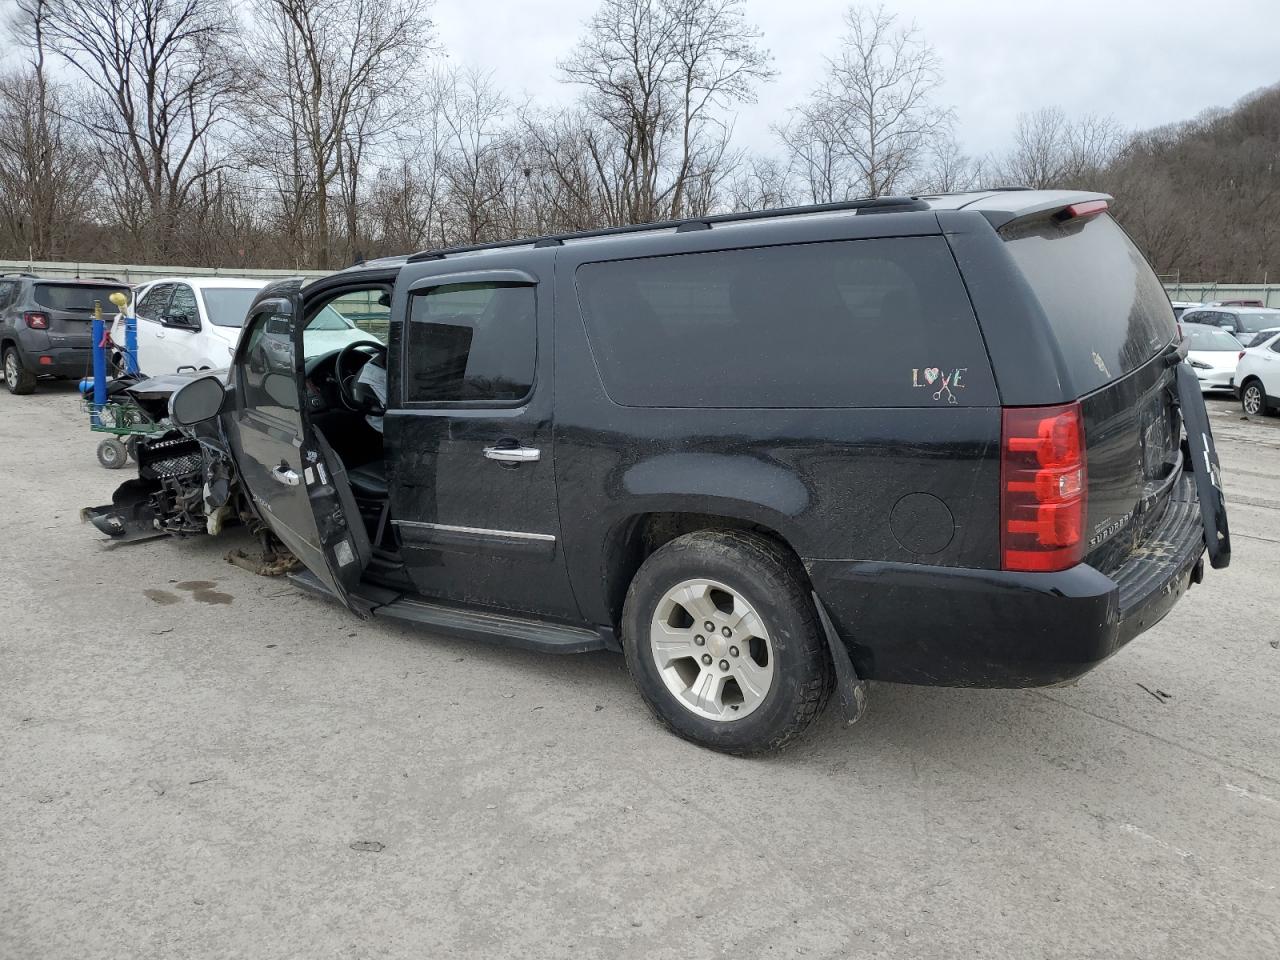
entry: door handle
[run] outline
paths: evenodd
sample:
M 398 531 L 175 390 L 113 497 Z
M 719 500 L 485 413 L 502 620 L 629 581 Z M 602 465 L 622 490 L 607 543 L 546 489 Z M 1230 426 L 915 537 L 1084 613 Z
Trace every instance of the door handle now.
M 524 447 L 485 447 L 484 456 L 489 459 L 505 463 L 523 463 L 540 461 L 540 449 Z
M 272 477 L 279 483 L 289 486 L 297 486 L 300 482 L 300 478 L 297 472 L 282 463 L 271 471 Z

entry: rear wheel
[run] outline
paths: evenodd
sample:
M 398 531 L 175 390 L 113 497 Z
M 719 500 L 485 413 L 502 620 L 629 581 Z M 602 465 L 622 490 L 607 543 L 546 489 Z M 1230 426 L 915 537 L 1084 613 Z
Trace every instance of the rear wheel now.
M 1241 402 L 1243 411 L 1249 416 L 1263 416 L 1269 412 L 1265 392 L 1260 380 L 1250 379 L 1241 387 Z
M 23 364 L 15 346 L 9 346 L 4 350 L 3 365 L 6 386 L 11 394 L 20 395 L 31 394 L 34 390 L 36 378 Z
M 770 540 L 736 531 L 690 533 L 666 544 L 647 559 L 632 582 L 624 607 L 623 642 L 630 674 L 653 713 L 675 733 L 693 742 L 729 753 L 746 754 L 781 748 L 797 738 L 819 715 L 831 691 L 833 677 L 830 659 L 803 572 L 795 558 Z

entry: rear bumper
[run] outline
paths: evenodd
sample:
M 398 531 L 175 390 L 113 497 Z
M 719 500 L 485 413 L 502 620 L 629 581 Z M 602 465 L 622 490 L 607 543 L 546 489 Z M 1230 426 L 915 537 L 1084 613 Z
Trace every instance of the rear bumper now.
M 87 348 L 52 348 L 29 355 L 30 369 L 38 375 L 77 378 L 92 374 L 92 351 Z
M 65 344 L 66 337 L 56 335 L 52 336 L 42 331 L 23 330 L 15 339 L 23 366 L 38 376 L 81 377 L 92 371 L 92 353 L 87 336 L 70 338 L 81 342 L 74 345 Z
M 885 681 L 949 686 L 1030 687 L 1057 684 L 1082 675 L 1163 618 L 1203 570 L 1204 534 L 1190 474 L 1181 481 L 1159 527 L 1122 567 L 1107 576 L 1085 563 L 1058 573 L 1022 573 L 882 562 L 811 560 L 805 562 L 815 588 L 851 654 L 860 677 Z

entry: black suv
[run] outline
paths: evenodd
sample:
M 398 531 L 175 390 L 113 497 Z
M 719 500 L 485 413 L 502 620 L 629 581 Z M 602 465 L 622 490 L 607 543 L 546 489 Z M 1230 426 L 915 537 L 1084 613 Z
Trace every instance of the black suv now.
M 91 280 L 42 279 L 29 274 L 0 275 L 0 364 L 8 391 L 14 394 L 30 394 L 38 377 L 80 378 L 91 372 L 91 323 L 96 301 L 105 311 L 114 312 L 108 296 L 117 291 L 127 292 L 127 285 L 113 281 Z
M 654 714 L 684 738 L 740 754 L 785 745 L 814 721 L 834 688 L 850 721 L 861 713 L 867 680 L 993 687 L 1052 685 L 1083 674 L 1161 618 L 1202 571 L 1207 539 L 1214 566 L 1226 565 L 1230 549 L 1211 438 L 1194 375 L 1186 387 L 1170 300 L 1099 194 L 1011 191 L 878 200 L 633 227 L 442 251 L 364 265 L 308 284 L 289 280 L 266 288 L 252 307 L 228 378 L 197 378 L 172 396 L 171 410 L 190 438 L 168 438 L 140 457 L 144 482 L 90 515 L 110 534 L 135 526 L 193 533 L 235 516 L 269 528 L 308 568 L 301 581 L 357 612 L 552 652 L 618 649 Z M 326 340 L 334 310 L 383 306 L 366 342 Z

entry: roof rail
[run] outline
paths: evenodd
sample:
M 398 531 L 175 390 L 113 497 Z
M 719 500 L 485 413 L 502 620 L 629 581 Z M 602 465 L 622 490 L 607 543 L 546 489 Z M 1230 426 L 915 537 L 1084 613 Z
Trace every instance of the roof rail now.
M 26 272 L 12 272 L 0 274 L 0 277 L 21 278 L 36 278 L 37 274 Z
M 839 211 L 853 211 L 864 214 L 930 210 L 929 205 L 916 197 L 900 196 L 885 196 L 839 202 L 742 212 L 601 228 L 527 238 L 452 247 L 418 252 L 408 257 L 410 263 L 442 259 L 452 255 L 516 246 L 549 247 L 562 245 L 565 241 L 596 238 L 670 229 L 680 232 L 709 229 L 715 224 L 733 223 Z

